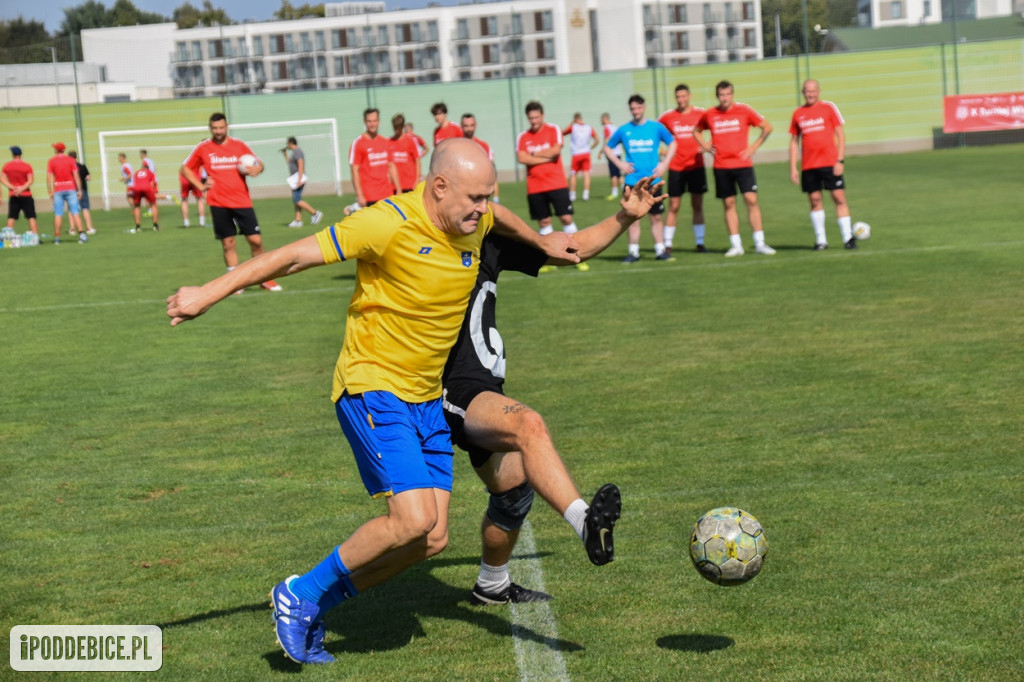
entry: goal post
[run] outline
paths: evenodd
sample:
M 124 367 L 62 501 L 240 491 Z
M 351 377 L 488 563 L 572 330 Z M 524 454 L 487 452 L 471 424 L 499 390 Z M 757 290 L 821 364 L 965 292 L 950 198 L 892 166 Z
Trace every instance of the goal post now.
M 336 118 L 230 124 L 229 134 L 244 141 L 264 164 L 266 170 L 258 176 L 247 180 L 253 198 L 290 197 L 290 190 L 287 185 L 288 169 L 280 150 L 288 137 L 295 137 L 305 156 L 306 191 L 311 195 L 335 194 L 340 196 L 342 192 L 341 161 Z M 129 164 L 137 171 L 141 162 L 140 151 L 144 149 L 153 163 L 161 194 L 179 194 L 178 169 L 198 143 L 210 136 L 208 126 L 191 127 L 100 131 L 99 136 L 99 149 L 104 205 L 106 211 L 114 205 L 127 205 L 117 154 L 124 153 Z

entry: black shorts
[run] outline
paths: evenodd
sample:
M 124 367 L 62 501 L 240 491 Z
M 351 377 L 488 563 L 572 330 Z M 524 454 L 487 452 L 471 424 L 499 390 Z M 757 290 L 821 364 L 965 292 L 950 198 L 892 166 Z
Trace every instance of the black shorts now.
M 614 178 L 621 177 L 622 173 L 618 166 L 614 164 L 611 160 L 608 160 L 609 173 L 609 177 Z
M 670 170 L 668 178 L 668 195 L 671 197 L 680 197 L 688 191 L 692 194 L 703 194 L 707 192 L 707 178 L 704 166 L 686 171 L 678 171 Z
M 8 215 L 8 220 L 17 220 L 22 211 L 27 219 L 36 219 L 36 214 L 33 196 L 13 196 L 9 198 Z
M 647 215 L 657 215 L 662 214 L 665 210 L 665 202 L 662 201 L 653 205 Z M 661 190 L 664 185 L 660 185 L 655 190 L 655 197 L 663 195 Z M 624 185 L 628 188 L 632 188 L 634 185 Z
M 470 380 L 458 380 L 447 383 L 443 389 L 442 403 L 444 415 L 451 432 L 451 437 L 453 444 L 464 450 L 469 454 L 471 463 L 474 468 L 482 466 L 490 457 L 493 453 L 489 450 L 478 447 L 470 443 L 466 434 L 464 418 L 469 405 L 480 394 L 486 392 L 493 392 L 503 394 L 501 382 L 489 383 Z
M 552 217 L 552 207 L 555 215 L 573 215 L 573 207 L 569 195 L 568 187 L 550 191 L 527 194 L 530 216 L 534 220 L 541 220 Z
M 247 236 L 260 235 L 260 229 L 254 208 L 231 208 L 210 206 L 215 237 L 220 240 L 232 237 L 239 233 Z
M 714 169 L 714 173 L 716 188 L 716 198 L 723 199 L 736 196 L 737 185 L 741 194 L 757 193 L 757 185 L 755 173 L 753 167 L 732 169 Z
M 823 189 L 832 191 L 845 189 L 844 176 L 835 176 L 833 166 L 802 170 L 801 178 L 801 185 L 803 192 L 808 193 L 820 192 Z

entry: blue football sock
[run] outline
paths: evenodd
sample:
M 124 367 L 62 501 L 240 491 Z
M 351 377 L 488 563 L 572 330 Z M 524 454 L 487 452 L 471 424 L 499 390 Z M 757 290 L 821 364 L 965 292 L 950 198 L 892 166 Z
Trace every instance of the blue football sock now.
M 350 574 L 340 558 L 336 547 L 327 557 L 309 572 L 292 581 L 290 585 L 291 590 L 299 599 L 309 600 L 318 604 L 331 587 Z
M 323 596 L 319 604 L 321 616 L 339 604 L 358 595 L 359 593 L 352 583 L 350 576 L 345 576 L 338 582 L 333 585 Z

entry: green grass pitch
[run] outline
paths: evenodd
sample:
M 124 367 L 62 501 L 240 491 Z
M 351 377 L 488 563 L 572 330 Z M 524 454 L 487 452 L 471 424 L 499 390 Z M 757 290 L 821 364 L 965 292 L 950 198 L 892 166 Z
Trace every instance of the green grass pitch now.
M 525 565 L 539 566 L 552 601 L 553 635 L 521 622 L 530 609 L 471 608 L 467 599 L 479 562 L 478 526 L 487 500 L 463 453 L 457 453 L 449 548 L 440 556 L 339 608 L 327 617 L 327 649 L 340 658 L 335 666 L 301 671 L 309 679 L 523 679 L 544 677 L 541 659 L 522 655 L 517 643 L 563 658 L 565 677 L 580 680 L 778 679 L 783 680 L 1019 679 L 1023 666 L 1024 484 L 1021 447 L 1024 317 L 1018 169 L 1021 147 L 1005 147 L 849 159 L 847 173 L 853 218 L 871 223 L 874 235 L 853 253 L 840 248 L 833 210 L 826 202 L 831 250 L 813 253 L 807 205 L 782 164 L 757 167 L 766 233 L 778 255 L 726 259 L 720 203 L 707 197 L 709 254 L 695 255 L 686 220 L 676 233 L 676 262 L 655 263 L 645 221 L 642 262 L 625 267 L 622 237 L 584 273 L 566 268 L 534 280 L 510 272 L 500 281 L 499 325 L 509 352 L 508 393 L 542 412 L 585 497 L 610 480 L 624 492 L 614 564 L 595 569 L 566 523 L 539 500 L 530 516 L 535 553 L 512 562 L 513 578 L 526 582 Z M 128 212 L 95 213 L 99 233 L 88 243 L 0 251 L 0 320 L 4 341 L 0 414 L 1 621 L 6 632 L 17 624 L 157 624 L 163 626 L 163 679 L 264 679 L 296 672 L 274 643 L 266 591 L 286 575 L 307 570 L 382 505 L 367 499 L 329 402 L 330 380 L 353 282 L 352 265 L 318 268 L 284 280 L 282 294 L 252 290 L 219 304 L 202 319 L 171 329 L 163 301 L 178 285 L 201 283 L 223 272 L 219 249 L 208 229 L 182 229 L 171 205 L 160 233 L 126 234 Z M 751 583 L 730 589 L 710 585 L 692 568 L 686 551 L 690 526 L 708 508 L 738 505 L 762 521 L 771 545 L 763 572 Z M 278 246 L 311 231 L 288 230 L 291 204 L 285 198 L 257 204 L 268 246 Z M 602 178 L 591 201 L 576 203 L 581 228 L 612 211 Z M 503 185 L 502 201 L 525 216 L 524 187 Z M 349 197 L 312 198 L 330 216 L 338 216 Z

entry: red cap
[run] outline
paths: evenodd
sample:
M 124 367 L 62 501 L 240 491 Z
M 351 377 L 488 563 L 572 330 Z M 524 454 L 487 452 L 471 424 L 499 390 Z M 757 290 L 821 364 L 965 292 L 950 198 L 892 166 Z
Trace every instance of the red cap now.
M 66 148 L 63 142 L 57 142 L 52 145 L 53 148 L 59 152 L 64 152 Z

